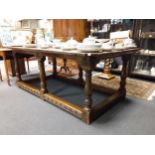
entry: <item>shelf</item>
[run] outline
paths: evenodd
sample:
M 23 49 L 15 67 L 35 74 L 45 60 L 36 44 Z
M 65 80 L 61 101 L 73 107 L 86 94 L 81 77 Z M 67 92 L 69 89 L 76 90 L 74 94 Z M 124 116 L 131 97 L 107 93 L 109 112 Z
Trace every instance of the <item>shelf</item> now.
M 120 69 L 116 68 L 111 68 L 111 72 L 114 73 L 120 73 L 122 71 Z
M 155 75 L 151 74 L 148 70 L 148 73 L 144 73 L 139 71 L 133 71 L 132 74 L 137 75 L 149 77 L 154 77 L 155 79 Z
M 141 39 L 155 39 L 155 32 L 142 32 L 141 37 Z
M 134 55 L 139 56 L 146 56 L 155 57 L 155 51 L 151 51 L 153 50 L 146 52 L 142 51 L 138 51 L 140 52 L 134 54 Z
M 155 52 L 154 54 L 150 53 L 152 54 L 146 53 L 139 53 L 140 56 L 146 56 L 155 57 Z

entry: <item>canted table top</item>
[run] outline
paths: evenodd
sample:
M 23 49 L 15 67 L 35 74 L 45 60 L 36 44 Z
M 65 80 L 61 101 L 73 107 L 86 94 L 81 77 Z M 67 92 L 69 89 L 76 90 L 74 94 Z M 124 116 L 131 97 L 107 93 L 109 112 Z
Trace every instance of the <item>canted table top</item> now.
M 90 51 L 84 52 L 86 51 L 72 50 L 67 50 L 52 48 L 48 48 L 44 49 L 40 48 L 35 48 L 19 47 L 12 47 L 11 49 L 14 51 L 23 52 L 27 52 L 27 53 L 31 52 L 31 54 L 36 53 L 41 53 L 46 55 L 47 54 L 52 54 L 50 55 L 54 54 L 70 56 L 80 56 L 97 57 L 102 57 L 100 58 L 109 57 L 114 57 L 128 54 L 132 54 L 139 50 L 139 48 L 135 48 L 121 49 L 106 50 L 92 51 L 88 52 Z
M 0 52 L 4 52 L 11 51 L 13 50 L 10 48 L 0 48 Z

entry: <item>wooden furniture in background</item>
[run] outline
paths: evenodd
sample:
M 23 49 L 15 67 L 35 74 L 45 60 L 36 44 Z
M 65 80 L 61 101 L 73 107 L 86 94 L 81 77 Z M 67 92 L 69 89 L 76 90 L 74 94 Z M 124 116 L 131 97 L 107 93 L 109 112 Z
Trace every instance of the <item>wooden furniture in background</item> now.
M 14 76 L 15 76 L 15 66 L 12 54 L 12 50 L 8 48 L 0 48 L 0 57 L 4 62 L 5 71 L 8 85 L 10 86 L 11 84 L 10 85 L 10 80 L 9 75 Z M 24 61 L 25 60 L 21 57 L 18 63 L 19 63 L 20 67 L 20 70 L 21 74 L 25 74 L 26 72 Z
M 53 26 L 54 38 L 62 39 L 62 41 L 66 41 L 72 38 L 80 42 L 91 33 L 88 31 L 90 31 L 89 24 L 86 19 L 54 19 L 53 22 Z M 68 71 L 68 65 L 69 67 L 76 66 L 74 61 L 72 59 L 72 61 L 70 60 L 68 64 L 68 60 L 63 59 L 63 61 L 62 61 L 59 59 L 58 58 L 59 65 L 63 67 L 60 68 Z
M 0 48 L 0 57 L 3 59 L 4 63 L 5 70 L 6 74 L 7 82 L 9 86 L 11 85 L 10 82 L 9 74 L 8 69 L 8 65 L 7 60 L 10 59 L 10 58 L 12 54 L 11 52 L 13 51 L 10 49 L 4 48 Z
M 141 50 L 140 52 L 132 56 L 131 62 L 130 73 L 131 77 L 141 78 L 142 79 L 146 79 L 154 81 L 155 79 L 155 73 L 151 71 L 154 67 L 155 69 L 155 20 L 153 19 L 135 19 L 134 22 L 133 32 L 133 37 L 136 41 L 139 48 L 140 46 Z
M 73 37 L 74 39 L 78 41 L 82 41 L 83 39 L 84 38 L 89 35 L 89 28 L 87 20 L 81 19 L 54 19 L 53 22 L 53 28 L 54 34 L 54 38 L 60 38 L 64 41 L 65 41 Z

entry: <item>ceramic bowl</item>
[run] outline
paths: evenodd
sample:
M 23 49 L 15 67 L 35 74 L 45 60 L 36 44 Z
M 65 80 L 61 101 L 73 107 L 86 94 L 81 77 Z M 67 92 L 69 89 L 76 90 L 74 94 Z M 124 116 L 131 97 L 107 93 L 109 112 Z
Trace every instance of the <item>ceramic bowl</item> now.
M 100 48 L 102 44 L 100 43 L 81 43 L 77 45 L 77 48 L 90 48 L 88 49 L 92 48 L 93 49 Z
M 95 39 L 95 42 L 98 43 L 104 43 L 109 42 L 109 39 Z
M 25 44 L 24 47 L 31 48 L 36 48 L 37 46 L 37 44 Z
M 95 42 L 96 37 L 89 36 L 89 37 L 84 39 L 83 42 L 83 43 L 87 44 L 88 43 L 95 43 L 96 41 Z
M 101 49 L 110 50 L 114 48 L 113 44 L 110 40 L 109 42 L 105 43 L 102 44 Z
M 91 51 L 96 52 L 100 51 L 101 47 L 102 44 L 98 43 L 91 44 L 93 43 L 89 44 L 91 43 L 79 43 L 77 46 L 77 48 L 78 50 L 88 52 L 86 51 L 91 52 L 93 52 Z
M 52 42 L 55 43 L 60 43 L 61 41 L 61 39 L 53 39 Z
M 124 44 L 122 43 L 117 43 L 119 44 L 115 44 L 115 49 L 123 49 L 124 48 Z
M 131 44 L 125 45 L 123 46 L 126 48 L 134 48 L 138 46 L 134 43 Z
M 129 38 L 127 40 L 126 38 L 123 42 L 124 46 L 130 45 L 134 43 L 134 40 Z
M 70 49 L 76 49 L 76 48 L 78 44 L 78 42 L 72 38 L 71 39 L 65 42 L 61 48 L 64 49 L 68 50 L 67 49 L 69 50 Z

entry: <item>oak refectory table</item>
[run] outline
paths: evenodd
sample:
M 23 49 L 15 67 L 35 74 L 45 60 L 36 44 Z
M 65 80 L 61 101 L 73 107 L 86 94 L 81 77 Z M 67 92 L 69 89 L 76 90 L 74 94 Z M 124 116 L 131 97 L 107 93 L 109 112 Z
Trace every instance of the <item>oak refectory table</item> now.
M 138 51 L 138 48 L 123 49 L 117 50 L 113 50 L 109 51 L 101 50 L 98 52 L 89 51 L 91 52 L 81 52 L 77 50 L 72 50 L 68 51 L 60 49 L 49 48 L 45 49 L 36 48 L 14 47 L 12 47 L 13 56 L 14 56 L 15 65 L 17 81 L 17 86 L 39 97 L 44 100 L 49 102 L 59 107 L 77 117 L 82 120 L 86 123 L 89 124 L 101 115 L 106 111 L 113 105 L 119 101 L 125 99 L 126 95 L 126 80 L 128 73 L 128 68 L 129 62 L 131 55 Z M 73 59 L 78 63 L 79 67 L 79 72 L 78 79 L 72 80 L 82 86 L 84 95 L 83 106 L 79 106 L 67 101 L 60 97 L 55 95 L 48 91 L 47 87 L 45 69 L 44 62 L 46 56 L 51 56 L 53 60 L 53 73 L 52 75 L 54 78 L 58 78 L 57 69 L 56 58 L 58 57 L 64 59 Z M 92 84 L 92 72 L 96 66 L 97 63 L 101 60 L 109 58 L 113 58 L 116 57 L 122 57 L 123 65 L 121 73 L 120 82 L 120 88 L 116 91 Z M 38 62 L 39 73 L 40 87 L 39 89 L 27 83 L 22 79 L 21 74 L 19 68 L 18 60 L 20 55 L 32 55 L 36 57 Z M 92 106 L 92 90 L 96 90 L 112 94 L 105 99 L 94 106 Z M 83 75 L 83 71 L 86 73 Z M 82 77 L 85 76 L 85 78 Z

